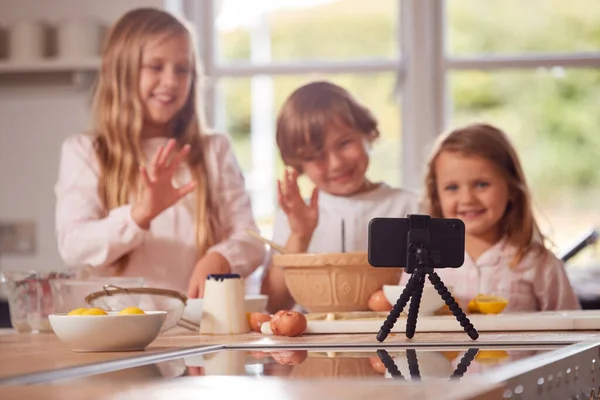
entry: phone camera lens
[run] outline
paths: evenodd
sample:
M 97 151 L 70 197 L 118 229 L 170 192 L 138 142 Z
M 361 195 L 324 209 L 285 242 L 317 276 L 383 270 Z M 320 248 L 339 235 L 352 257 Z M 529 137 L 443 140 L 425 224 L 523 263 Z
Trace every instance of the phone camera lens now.
M 460 230 L 460 226 L 459 225 L 455 223 L 455 224 L 452 225 L 452 226 L 455 231 L 459 231 Z

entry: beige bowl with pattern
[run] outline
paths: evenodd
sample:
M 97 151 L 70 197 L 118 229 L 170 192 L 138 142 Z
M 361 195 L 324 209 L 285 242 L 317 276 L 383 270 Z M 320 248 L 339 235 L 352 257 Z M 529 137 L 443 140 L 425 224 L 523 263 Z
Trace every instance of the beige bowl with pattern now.
M 398 284 L 402 272 L 402 268 L 374 268 L 368 262 L 367 252 L 348 252 L 350 253 L 292 254 L 277 254 L 273 256 L 273 267 L 280 267 L 284 269 L 284 278 L 289 291 L 296 303 L 310 312 L 329 312 L 362 311 L 368 310 L 368 301 L 370 296 L 385 285 L 394 285 Z

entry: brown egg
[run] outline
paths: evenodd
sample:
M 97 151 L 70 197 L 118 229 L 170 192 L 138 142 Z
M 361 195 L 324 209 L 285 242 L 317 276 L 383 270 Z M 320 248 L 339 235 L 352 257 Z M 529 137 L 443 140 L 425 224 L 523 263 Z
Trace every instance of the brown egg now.
M 279 327 L 278 327 L 281 315 L 289 311 L 287 310 L 281 310 L 271 316 L 270 324 L 271 330 L 274 335 L 281 335 L 281 332 L 279 331 Z
M 306 317 L 302 314 L 298 312 L 294 311 L 287 311 L 279 316 L 279 320 L 277 325 L 277 329 L 280 335 L 283 335 L 291 337 L 299 336 L 303 334 L 307 327 L 307 322 Z
M 261 325 L 262 323 L 270 321 L 271 319 L 270 315 L 263 313 L 257 312 L 253 312 L 248 314 L 248 320 L 249 326 L 251 330 L 257 332 L 261 332 Z
M 305 350 L 287 350 L 283 351 L 272 352 L 271 356 L 278 364 L 287 365 L 297 365 L 305 361 L 309 353 Z
M 382 289 L 380 289 L 372 294 L 369 299 L 368 304 L 368 308 L 373 311 L 380 312 L 386 312 L 392 310 L 392 305 L 388 301 L 385 296 Z
M 370 364 L 372 368 L 376 373 L 384 375 L 387 370 L 385 366 L 379 357 L 375 355 L 376 356 L 371 356 L 369 359 Z

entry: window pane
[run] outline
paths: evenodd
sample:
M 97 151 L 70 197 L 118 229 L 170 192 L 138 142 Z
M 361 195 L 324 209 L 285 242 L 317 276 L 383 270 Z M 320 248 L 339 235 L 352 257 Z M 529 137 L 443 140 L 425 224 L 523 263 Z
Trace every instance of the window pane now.
M 558 248 L 562 250 L 587 229 L 600 225 L 600 165 L 597 158 L 600 153 L 600 138 L 598 131 L 600 116 L 597 109 L 600 102 L 600 70 L 587 70 L 539 69 L 530 71 L 507 71 L 501 72 L 463 71 L 451 73 L 452 96 L 454 107 L 452 126 L 477 121 L 483 121 L 494 124 L 507 132 L 513 139 L 518 151 L 539 213 L 537 222 Z
M 450 0 L 445 2 L 447 13 L 448 39 L 448 52 L 453 55 L 476 54 L 494 54 L 543 52 L 547 53 L 566 52 L 587 52 L 600 50 L 600 32 L 597 28 L 600 24 L 600 2 L 596 0 L 485 0 Z
M 379 0 L 375 1 L 349 0 L 223 0 L 216 22 L 217 52 L 219 61 L 225 63 L 240 61 L 264 62 L 315 59 L 339 59 L 396 57 L 398 53 L 398 44 L 396 32 L 398 21 L 398 0 Z
M 375 73 L 373 74 L 348 74 L 330 75 L 261 77 L 247 78 L 221 78 L 217 85 L 219 96 L 216 125 L 220 130 L 228 132 L 232 136 L 236 154 L 246 177 L 247 185 L 252 195 L 254 211 L 263 233 L 270 236 L 276 202 L 276 179 L 282 176 L 284 169 L 275 141 L 275 119 L 282 104 L 292 91 L 311 80 L 327 79 L 346 88 L 362 103 L 370 109 L 378 119 L 380 124 L 380 137 L 373 147 L 368 177 L 375 181 L 384 181 L 393 186 L 400 184 L 400 104 L 391 96 L 395 78 L 394 73 Z M 313 185 L 303 176 L 300 181 L 301 190 L 305 196 L 309 196 Z

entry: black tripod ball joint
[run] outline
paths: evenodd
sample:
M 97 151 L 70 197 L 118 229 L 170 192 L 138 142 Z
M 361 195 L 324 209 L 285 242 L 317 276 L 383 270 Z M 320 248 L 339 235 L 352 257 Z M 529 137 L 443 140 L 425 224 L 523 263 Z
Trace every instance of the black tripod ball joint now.
M 462 327 L 469 337 L 474 340 L 478 338 L 479 334 L 445 285 L 442 281 L 438 274 L 434 272 L 434 265 L 426 245 L 422 243 L 413 244 L 409 242 L 408 249 L 408 261 L 405 269 L 406 273 L 411 273 L 411 276 L 407 284 L 382 326 L 377 336 L 377 341 L 382 342 L 386 339 L 410 298 L 411 301 L 406 324 L 406 337 L 410 339 L 414 337 L 420 304 L 426 276 Z

